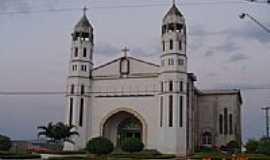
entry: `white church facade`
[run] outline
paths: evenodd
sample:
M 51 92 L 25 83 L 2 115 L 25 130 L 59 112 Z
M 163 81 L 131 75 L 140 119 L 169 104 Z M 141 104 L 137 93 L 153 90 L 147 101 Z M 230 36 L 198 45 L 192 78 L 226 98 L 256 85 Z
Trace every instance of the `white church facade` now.
M 94 31 L 85 14 L 75 27 L 72 36 L 71 56 L 67 84 L 66 107 L 66 123 L 71 124 L 76 126 L 80 136 L 75 138 L 76 145 L 66 144 L 64 149 L 71 150 L 75 150 L 84 148 L 88 140 L 94 137 L 103 136 L 111 140 L 115 146 L 119 145 L 122 139 L 129 137 L 135 137 L 141 139 L 147 149 L 156 149 L 164 153 L 172 153 L 178 155 L 186 155 L 192 153 L 200 146 L 220 146 L 225 145 L 232 140 L 241 141 L 241 106 L 242 102 L 241 95 L 239 90 L 200 90 L 195 87 L 196 77 L 193 73 L 189 73 L 187 69 L 187 59 L 186 26 L 184 17 L 174 3 L 163 19 L 162 24 L 161 42 L 162 50 L 156 55 L 160 57 L 160 64 L 156 64 L 125 55 L 100 66 L 94 67 L 93 61 L 94 41 Z M 124 52 L 128 52 L 125 48 Z

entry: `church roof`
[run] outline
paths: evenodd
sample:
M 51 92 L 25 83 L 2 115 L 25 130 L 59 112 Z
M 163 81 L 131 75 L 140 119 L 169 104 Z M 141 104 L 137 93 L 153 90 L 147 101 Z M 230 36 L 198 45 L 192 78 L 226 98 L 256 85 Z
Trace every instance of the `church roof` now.
M 75 29 L 88 28 L 94 29 L 93 28 L 86 15 L 85 13 L 80 20 L 75 26 Z
M 199 95 L 202 96 L 220 95 L 238 95 L 240 103 L 242 104 L 243 102 L 241 94 L 241 91 L 238 89 L 218 89 L 214 90 L 198 90 Z
M 165 19 L 169 16 L 175 15 L 176 16 L 183 17 L 183 15 L 176 6 L 174 3 L 173 5 L 167 13 L 164 18 Z

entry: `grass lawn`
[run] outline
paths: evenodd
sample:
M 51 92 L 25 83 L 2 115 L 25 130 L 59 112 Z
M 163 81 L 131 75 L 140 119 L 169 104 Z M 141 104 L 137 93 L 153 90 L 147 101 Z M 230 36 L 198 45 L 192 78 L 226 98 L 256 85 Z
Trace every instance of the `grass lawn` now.
M 195 154 L 190 158 L 195 159 L 201 159 L 207 157 L 211 157 L 215 159 L 216 160 L 222 160 L 223 158 L 227 158 L 231 159 L 231 156 L 225 155 L 218 152 L 199 152 Z M 248 157 L 249 160 L 270 160 L 270 156 L 259 154 L 240 154 L 246 157 Z
M 41 157 L 39 154 L 24 153 L 22 152 L 20 153 L 19 151 L 18 153 L 6 151 L 0 151 L 0 160 L 1 158 L 4 159 L 37 159 Z

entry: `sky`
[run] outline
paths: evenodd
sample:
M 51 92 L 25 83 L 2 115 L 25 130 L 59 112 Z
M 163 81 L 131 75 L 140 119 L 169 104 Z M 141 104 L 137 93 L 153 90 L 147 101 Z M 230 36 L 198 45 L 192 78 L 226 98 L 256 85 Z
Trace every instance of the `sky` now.
M 94 58 L 95 67 L 122 55 L 121 49 L 127 46 L 130 50 L 129 55 L 159 64 L 161 26 L 162 18 L 171 6 L 171 0 L 44 0 L 0 0 L 0 92 L 7 91 L 65 91 L 71 43 L 71 34 L 74 26 L 82 16 L 82 11 L 75 8 L 89 7 L 87 14 L 94 28 L 95 41 Z M 270 35 L 248 18 L 241 20 L 238 16 L 243 12 L 248 13 L 270 28 L 269 9 L 270 5 L 246 2 L 242 0 L 178 0 L 177 5 L 185 17 L 188 31 L 188 71 L 196 74 L 198 80 L 195 85 L 201 89 L 215 89 L 240 88 L 244 102 L 242 106 L 243 117 L 242 122 L 244 140 L 251 138 L 259 138 L 265 134 L 265 125 L 264 112 L 259 108 L 270 105 L 270 75 L 267 70 L 270 66 Z M 9 96 L 0 94 L 0 134 L 8 135 L 13 139 L 36 139 L 37 126 L 46 124 L 51 121 L 55 122 L 64 120 L 64 95 Z M 55 12 L 56 9 L 74 8 L 64 12 Z M 10 14 L 13 12 L 21 12 L 24 14 Z M 39 12 L 44 10 L 50 10 L 50 12 Z

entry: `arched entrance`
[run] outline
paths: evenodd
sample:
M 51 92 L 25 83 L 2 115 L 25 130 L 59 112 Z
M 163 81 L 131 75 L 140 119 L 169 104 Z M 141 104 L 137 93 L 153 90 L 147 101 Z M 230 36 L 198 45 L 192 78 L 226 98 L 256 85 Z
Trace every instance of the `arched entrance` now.
M 131 137 L 141 139 L 139 140 L 144 141 L 143 135 L 144 133 L 144 129 L 143 122 L 133 114 L 129 112 L 125 111 L 119 111 L 109 116 L 102 125 L 102 136 L 103 136 L 111 140 L 114 144 L 114 145 L 118 145 L 122 143 L 120 142 L 126 138 L 130 138 Z

